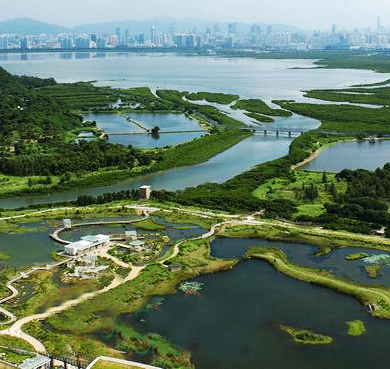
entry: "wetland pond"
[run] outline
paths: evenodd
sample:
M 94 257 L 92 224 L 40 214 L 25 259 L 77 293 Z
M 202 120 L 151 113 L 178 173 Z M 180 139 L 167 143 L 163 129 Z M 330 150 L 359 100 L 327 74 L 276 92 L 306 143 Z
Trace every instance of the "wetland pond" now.
M 138 122 L 142 123 L 146 128 L 151 129 L 157 125 L 161 131 L 172 132 L 176 131 L 181 133 L 162 133 L 157 136 L 153 136 L 149 134 L 143 134 L 146 132 L 135 124 L 127 121 L 125 115 L 113 114 L 85 114 L 84 119 L 88 121 L 96 121 L 98 127 L 108 133 L 109 137 L 108 142 L 126 145 L 131 145 L 144 148 L 153 148 L 162 147 L 180 144 L 202 136 L 208 132 L 182 132 L 187 131 L 202 130 L 202 128 L 193 120 L 182 114 L 165 114 L 137 113 L 130 113 L 131 118 Z M 123 133 L 125 132 L 134 132 L 139 134 L 118 135 L 118 133 Z
M 390 141 L 386 140 L 381 140 L 375 143 L 363 142 L 349 142 L 336 144 L 329 147 L 319 154 L 320 155 L 299 169 L 313 171 L 320 171 L 333 172 L 337 173 L 344 169 L 349 169 L 354 170 L 359 169 L 374 170 L 379 167 L 382 167 L 390 161 Z
M 384 368 L 390 365 L 387 342 L 389 322 L 371 317 L 363 306 L 354 298 L 337 293 L 331 290 L 295 280 L 282 274 L 263 261 L 249 260 L 240 263 L 230 271 L 199 277 L 193 280 L 204 284 L 200 293 L 195 295 L 188 295 L 181 292 L 164 297 L 162 306 L 131 315 L 123 314 L 118 319 L 118 324 L 124 327 L 132 326 L 142 332 L 155 332 L 167 338 L 170 342 L 190 351 L 196 368 L 256 368 L 273 369 L 277 368 L 306 369 Z M 279 247 L 287 251 L 289 259 L 302 265 L 333 270 L 337 275 L 367 282 L 361 269 L 361 261 L 355 262 L 344 261 L 345 255 L 363 250 L 370 254 L 384 253 L 376 250 L 350 248 L 337 250 L 326 257 L 314 258 L 315 246 L 293 244 L 255 239 L 233 239 L 217 238 L 212 244 L 212 255 L 225 258 L 240 257 L 251 246 Z M 333 344 L 321 346 L 305 346 L 294 343 L 291 338 L 279 329 L 280 324 L 309 329 L 335 338 Z M 346 321 L 362 319 L 368 331 L 360 337 L 348 336 Z M 390 273 L 386 272 L 386 276 L 379 280 L 380 284 L 390 285 Z

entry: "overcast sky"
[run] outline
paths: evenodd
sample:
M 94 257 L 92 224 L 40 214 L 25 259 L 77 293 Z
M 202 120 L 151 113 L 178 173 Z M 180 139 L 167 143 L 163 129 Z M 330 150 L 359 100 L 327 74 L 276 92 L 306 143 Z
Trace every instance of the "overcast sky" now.
M 294 25 L 304 29 L 328 29 L 335 23 L 340 29 L 344 28 L 349 29 L 359 27 L 376 27 L 377 16 L 382 16 L 382 25 L 390 27 L 390 0 L 384 0 L 10 0 L 0 0 L 0 21 L 18 17 L 28 17 L 47 22 L 68 26 L 72 26 L 80 24 L 120 20 L 142 20 L 160 16 L 171 16 L 176 18 L 193 17 L 223 21 L 240 21 L 250 23 L 260 22 L 269 23 L 282 23 Z

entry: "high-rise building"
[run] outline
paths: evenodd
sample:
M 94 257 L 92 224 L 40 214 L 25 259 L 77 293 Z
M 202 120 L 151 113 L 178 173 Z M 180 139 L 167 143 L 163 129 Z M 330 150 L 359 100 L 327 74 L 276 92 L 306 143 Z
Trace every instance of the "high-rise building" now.
M 7 35 L 3 35 L 1 36 L 0 37 L 0 49 L 4 50 L 8 48 L 8 39 Z
M 121 43 L 121 28 L 119 27 L 118 26 L 115 30 L 115 34 L 116 34 L 118 39 L 118 43 Z
M 381 20 L 381 19 L 379 16 L 377 19 L 377 31 L 378 33 L 382 31 Z
M 130 33 L 129 29 L 126 29 L 125 32 L 125 44 L 128 45 L 130 44 Z
M 107 42 L 105 38 L 101 37 L 100 36 L 97 40 L 97 48 L 99 49 L 103 49 L 107 47 Z
M 138 41 L 140 45 L 145 45 L 146 40 L 145 35 L 144 33 L 140 33 L 138 37 Z
M 155 26 L 152 26 L 151 29 L 150 38 L 151 44 L 156 45 L 157 43 L 156 30 Z
M 228 27 L 228 31 L 229 35 L 236 35 L 237 31 L 237 24 L 235 23 L 229 23 Z
M 171 23 L 169 29 L 169 33 L 172 37 L 173 36 L 176 34 L 176 25 L 175 23 Z
M 186 47 L 189 48 L 195 48 L 196 38 L 197 37 L 193 34 L 189 34 L 188 36 L 187 34 L 186 43 Z
M 76 36 L 75 43 L 75 48 L 78 49 L 89 49 L 90 47 L 90 41 L 89 37 L 81 36 L 77 37 Z
M 108 38 L 108 45 L 112 47 L 117 47 L 118 45 L 118 37 L 115 33 L 115 35 L 110 35 Z
M 61 39 L 61 47 L 62 49 L 66 49 L 68 50 L 73 48 L 73 41 L 71 37 L 66 36 Z
M 90 37 L 91 41 L 92 41 L 96 43 L 97 43 L 97 38 L 98 40 L 97 34 L 91 34 Z
M 332 33 L 333 35 L 337 33 L 337 28 L 335 24 L 332 26 Z
M 26 37 L 22 37 L 20 40 L 20 49 L 28 49 L 28 41 Z

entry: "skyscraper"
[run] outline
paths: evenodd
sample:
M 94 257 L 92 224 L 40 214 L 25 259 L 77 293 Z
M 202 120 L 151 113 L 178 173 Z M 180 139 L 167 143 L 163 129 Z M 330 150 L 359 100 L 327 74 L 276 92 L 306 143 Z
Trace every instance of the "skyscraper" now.
M 154 45 L 157 43 L 156 40 L 157 42 L 156 38 L 157 40 L 156 34 L 156 30 L 155 26 L 152 26 L 151 29 L 150 40 L 153 45 Z
M 229 23 L 228 28 L 229 35 L 236 35 L 237 29 L 237 24 L 235 23 Z
M 382 31 L 381 23 L 381 19 L 379 16 L 377 19 L 377 31 L 378 33 Z
M 0 49 L 4 49 L 3 50 L 8 48 L 8 39 L 7 35 L 4 35 L 0 36 Z
M 117 27 L 115 31 L 116 34 L 118 38 L 118 43 L 122 42 L 121 41 L 121 28 L 119 27 Z

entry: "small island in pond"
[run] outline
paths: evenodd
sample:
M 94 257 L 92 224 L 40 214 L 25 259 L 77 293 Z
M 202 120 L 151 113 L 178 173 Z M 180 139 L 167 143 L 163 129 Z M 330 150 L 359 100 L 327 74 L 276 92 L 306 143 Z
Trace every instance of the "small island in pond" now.
M 359 320 L 355 320 L 353 321 L 346 322 L 347 326 L 348 324 L 348 334 L 354 336 L 359 336 L 363 334 L 366 330 L 365 326 L 363 321 Z
M 329 344 L 333 342 L 333 338 L 329 336 L 318 334 L 311 331 L 305 329 L 301 329 L 283 325 L 280 325 L 280 328 L 291 336 L 296 343 L 307 345 Z
M 369 254 L 365 253 L 358 253 L 354 254 L 351 254 L 346 256 L 345 259 L 348 260 L 352 261 L 353 260 L 358 260 L 363 259 L 369 256 Z

